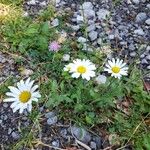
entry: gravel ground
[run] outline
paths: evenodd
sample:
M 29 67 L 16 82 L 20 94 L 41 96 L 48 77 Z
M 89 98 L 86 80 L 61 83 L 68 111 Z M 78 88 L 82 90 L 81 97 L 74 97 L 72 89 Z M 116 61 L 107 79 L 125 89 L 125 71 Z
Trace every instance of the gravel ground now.
M 89 46 L 86 47 L 86 40 L 81 30 L 84 20 L 86 17 L 87 25 L 88 45 L 92 44 L 93 46 L 97 48 L 101 47 L 104 43 L 109 43 L 113 49 L 117 49 L 117 54 L 123 57 L 127 57 L 131 62 L 136 58 L 140 58 L 140 68 L 147 72 L 150 70 L 150 43 L 149 45 L 150 37 L 150 4 L 149 0 L 127 0 L 121 1 L 121 3 L 117 5 L 114 5 L 111 0 L 94 0 L 83 2 L 80 0 L 56 0 L 56 7 L 58 11 L 69 10 L 73 11 L 73 16 L 71 16 L 69 23 L 72 28 L 76 33 L 76 37 L 78 41 L 84 45 L 83 48 L 85 50 L 94 50 Z M 77 138 L 89 146 L 94 150 L 102 148 L 109 146 L 109 142 L 104 140 L 104 137 L 99 133 L 95 135 L 79 127 L 69 125 L 58 119 L 57 113 L 51 112 L 40 107 L 40 110 L 44 116 L 40 123 L 42 128 L 40 134 L 35 136 L 43 139 L 43 142 L 53 146 L 60 147 L 64 147 L 72 145 L 76 145 L 75 141 L 75 137 Z M 21 138 L 20 132 L 17 126 L 20 124 L 26 127 L 30 125 L 30 122 L 26 115 L 20 118 L 18 114 L 13 114 L 11 110 L 9 109 L 9 105 L 5 103 L 6 104 L 0 104 L 0 140 L 1 148 L 7 149 L 7 145 L 15 142 Z M 1 72 L 0 77 L 0 82 L 4 81 L 4 80 L 10 76 L 19 76 L 18 68 L 14 60 L 10 55 L 0 52 L 0 68 Z M 41 0 L 31 0 L 24 3 L 25 15 L 30 15 L 34 16 L 36 14 L 41 10 L 46 7 L 49 1 Z M 56 27 L 59 23 L 59 19 L 58 21 L 56 17 L 52 24 Z M 84 135 L 80 136 L 80 131 L 82 131 Z M 146 78 L 150 77 L 147 73 Z M 85 18 L 81 15 L 84 13 Z
M 67 12 L 72 11 L 74 15 L 70 19 L 69 23 L 72 28 L 76 34 L 76 39 L 84 45 L 82 49 L 91 51 L 93 49 L 85 44 L 86 40 L 82 31 L 83 23 L 87 20 L 86 22 L 87 28 L 86 28 L 88 36 L 88 44 L 94 46 L 94 48 L 98 48 L 105 44 L 109 44 L 113 49 L 117 50 L 117 54 L 123 57 L 127 57 L 131 62 L 131 64 L 135 57 L 140 59 L 139 67 L 146 72 L 150 70 L 150 43 L 149 45 L 150 37 L 150 4 L 149 0 L 123 0 L 119 3 L 115 4 L 115 2 L 111 0 L 88 0 L 85 2 L 82 0 L 56 0 L 56 7 L 58 12 L 62 12 L 62 10 Z M 41 9 L 46 7 L 48 3 L 52 3 L 51 1 L 37 0 L 27 1 L 24 5 L 25 9 L 30 15 L 34 15 L 38 13 Z M 57 26 L 59 23 L 59 19 L 58 21 L 56 17 L 54 21 L 54 26 Z M 150 74 L 145 77 L 149 78 Z M 84 13 L 84 18 L 82 17 Z
M 18 73 L 16 64 L 14 60 L 10 55 L 2 53 L 1 51 L 0 54 L 0 83 L 5 80 L 11 76 L 17 76 Z
M 58 119 L 57 114 L 56 112 L 53 112 L 43 108 L 44 107 L 40 107 L 40 111 L 42 115 L 42 116 L 39 122 L 39 126 L 36 122 L 34 123 L 29 120 L 26 112 L 24 115 L 20 116 L 20 115 L 16 113 L 14 114 L 7 103 L 3 103 L 5 104 L 0 104 L 0 133 L 0 137 L 1 149 L 4 148 L 4 150 L 10 149 L 10 145 L 16 142 L 21 140 L 24 134 L 25 133 L 29 133 L 29 131 L 27 132 L 23 131 L 23 129 L 20 130 L 20 126 L 21 127 L 27 128 L 32 126 L 32 130 L 34 131 L 34 135 L 37 139 L 41 139 L 43 143 L 44 143 L 50 146 L 57 147 L 65 148 L 68 147 L 76 147 L 79 149 L 84 150 L 84 148 L 83 147 L 79 147 L 75 140 L 76 138 L 93 149 L 97 150 L 95 149 L 105 148 L 109 146 L 109 142 L 100 136 L 101 135 L 94 134 L 82 128 L 75 126 L 66 124 L 66 123 L 61 120 Z M 34 148 L 38 150 L 42 150 L 45 148 L 39 148 Z M 26 150 L 26 148 L 22 147 L 21 150 Z M 40 130 L 37 128 L 40 126 Z

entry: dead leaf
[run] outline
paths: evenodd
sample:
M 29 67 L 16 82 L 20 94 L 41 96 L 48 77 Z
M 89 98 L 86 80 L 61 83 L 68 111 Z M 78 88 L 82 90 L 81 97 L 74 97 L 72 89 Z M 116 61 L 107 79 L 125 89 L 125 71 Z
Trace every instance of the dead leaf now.
M 123 106 L 128 108 L 130 104 L 129 101 L 123 101 L 122 104 Z
M 67 37 L 67 33 L 63 31 L 60 35 L 58 39 L 58 42 L 61 44 L 65 42 Z
M 1 70 L 4 66 L 5 65 L 0 64 L 0 68 Z
M 25 67 L 21 67 L 17 70 L 19 70 L 22 76 L 29 76 L 33 74 L 33 70 L 24 68 Z
M 146 91 L 150 91 L 150 82 L 148 81 L 144 81 L 144 87 Z
M 76 42 L 72 42 L 71 44 L 71 48 L 74 50 L 78 50 L 79 48 L 78 49 L 78 44 Z
M 150 118 L 146 119 L 144 121 L 146 125 L 150 126 Z
M 109 143 L 112 145 L 120 145 L 119 136 L 116 134 L 110 134 L 108 138 L 109 139 Z

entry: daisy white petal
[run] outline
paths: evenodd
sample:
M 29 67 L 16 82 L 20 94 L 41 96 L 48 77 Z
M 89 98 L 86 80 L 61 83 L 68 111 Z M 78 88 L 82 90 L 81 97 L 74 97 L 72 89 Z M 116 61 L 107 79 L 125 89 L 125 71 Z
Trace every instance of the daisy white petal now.
M 14 113 L 18 110 L 20 109 L 19 105 L 13 108 L 12 109 Z
M 91 60 L 84 60 L 86 59 L 80 60 L 82 59 L 80 59 L 73 60 L 73 64 L 72 62 L 71 64 L 69 72 L 72 73 L 72 77 L 75 78 L 79 78 L 81 76 L 83 79 L 90 80 L 90 77 L 94 77 L 95 76 L 95 72 L 94 71 L 96 70 L 96 66 L 91 62 L 89 61 Z
M 15 87 L 11 86 L 7 87 L 9 88 L 11 92 L 15 94 L 19 94 L 21 92 Z
M 19 113 L 22 114 L 24 110 L 23 108 L 20 108 Z
M 15 97 L 14 93 L 8 92 L 7 91 L 6 95 L 12 97 L 14 97 L 15 99 Z
M 73 78 L 77 78 L 81 75 L 78 73 L 73 73 L 72 76 Z
M 34 98 L 33 96 L 32 101 L 38 102 L 38 98 Z
M 30 78 L 28 78 L 25 82 L 25 84 L 27 87 L 30 82 Z
M 82 77 L 84 79 L 88 80 L 89 82 L 90 78 L 87 74 L 83 74 Z
M 126 63 L 123 63 L 123 60 L 119 60 L 118 57 L 116 61 L 114 58 L 110 61 L 110 59 L 106 65 L 106 68 L 104 68 L 104 71 L 106 71 L 116 78 L 119 78 L 120 79 L 122 75 L 127 75 L 128 66 L 127 68 Z
M 33 85 L 34 83 L 34 81 L 30 81 L 30 78 L 29 78 L 25 81 L 21 80 L 21 81 L 17 83 L 17 88 L 12 86 L 9 87 L 10 91 L 11 92 L 7 92 L 6 95 L 9 96 L 8 98 L 4 99 L 4 102 L 13 102 L 10 107 L 13 109 L 13 112 L 17 112 L 15 111 L 19 110 L 19 113 L 24 113 L 22 112 L 26 109 L 31 111 L 32 107 L 32 101 L 38 102 L 38 98 L 42 97 L 41 96 L 39 92 L 38 90 L 37 92 L 38 86 L 39 85 Z M 29 110 L 27 107 L 29 104 Z
M 7 98 L 2 101 L 4 102 L 11 102 L 16 101 L 16 98 Z
M 31 88 L 31 92 L 35 92 L 38 88 L 40 86 L 36 85 Z
M 17 106 L 19 102 L 17 101 L 13 102 L 10 106 L 12 108 L 16 107 Z
M 33 84 L 35 81 L 34 80 L 30 82 L 27 87 L 28 89 L 29 91 L 33 85 Z
M 39 98 L 41 97 L 41 94 L 38 92 L 33 92 L 32 95 L 32 97 Z
M 30 113 L 32 109 L 32 105 L 28 105 L 27 108 Z
M 108 73 L 112 73 L 111 69 L 107 68 L 104 68 L 104 71 L 107 71 Z

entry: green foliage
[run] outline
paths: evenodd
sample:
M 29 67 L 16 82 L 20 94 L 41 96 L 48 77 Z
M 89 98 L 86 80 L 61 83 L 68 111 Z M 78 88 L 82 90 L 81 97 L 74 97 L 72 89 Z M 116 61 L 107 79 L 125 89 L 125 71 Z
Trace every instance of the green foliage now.
M 55 15 L 55 10 L 53 6 L 49 5 L 48 7 L 39 14 L 39 20 L 44 21 L 46 21 L 52 19 Z
M 5 94 L 8 90 L 8 85 L 9 87 L 12 83 L 12 79 L 14 78 L 10 77 L 9 78 L 4 81 L 5 82 L 0 83 L 0 99 L 3 94 L 4 96 L 4 92 Z
M 17 6 L 22 4 L 23 2 L 23 0 L 0 0 L 0 3 L 7 4 L 16 5 Z
M 73 40 L 68 39 L 61 45 L 61 49 L 58 53 L 48 52 L 48 46 L 49 42 L 57 39 L 56 29 L 50 27 L 48 20 L 55 16 L 55 11 L 53 7 L 49 6 L 46 10 L 41 13 L 34 21 L 29 18 L 18 18 L 2 26 L 2 36 L 10 47 L 9 52 L 21 53 L 24 57 L 28 56 L 30 60 L 29 64 L 35 67 L 34 78 L 46 79 L 40 84 L 40 92 L 42 96 L 40 103 L 50 109 L 57 109 L 59 113 L 60 117 L 66 118 L 75 122 L 80 125 L 93 126 L 95 127 L 101 123 L 107 124 L 106 127 L 109 132 L 118 134 L 122 145 L 124 145 L 128 139 L 131 139 L 137 150 L 149 149 L 149 142 L 150 138 L 148 132 L 147 127 L 143 122 L 139 127 L 135 133 L 135 130 L 145 116 L 149 112 L 150 104 L 150 97 L 148 92 L 144 90 L 143 83 L 142 74 L 136 67 L 132 66 L 128 77 L 124 77 L 120 80 L 114 78 L 108 77 L 106 83 L 98 85 L 94 82 L 94 79 L 88 82 L 80 78 L 78 79 L 73 79 L 68 73 L 63 71 L 63 68 L 66 63 L 62 61 L 63 54 L 68 53 L 71 55 L 71 59 L 80 58 L 90 59 L 93 63 L 98 64 L 97 72 L 103 71 L 103 66 L 104 56 L 99 52 L 85 52 L 76 50 L 72 46 Z M 16 146 L 17 150 L 22 145 L 30 145 L 32 140 L 34 139 L 34 135 L 30 131 L 31 127 L 28 129 L 22 130 L 23 135 L 21 141 Z M 129 109 L 130 114 L 126 114 L 121 110 L 117 108 L 116 102 L 122 102 L 125 98 L 129 98 L 133 102 Z M 7 90 L 7 86 L 11 84 L 9 80 L 0 86 L 0 95 L 3 95 Z M 56 28 L 59 30 L 66 29 L 69 33 L 71 30 L 63 24 L 67 16 L 60 19 L 60 26 Z M 29 117 L 32 122 L 34 122 L 38 115 L 38 111 L 34 111 Z M 22 61 L 18 59 L 17 63 L 22 65 Z M 85 26 L 82 27 L 82 32 L 85 32 Z M 16 0 L 17 4 L 19 4 L 20 0 Z M 75 44 L 80 48 L 77 43 Z M 9 0 L 10 3 L 13 0 Z
M 142 134 L 142 136 L 138 139 L 137 139 L 136 143 L 136 147 L 134 147 L 138 150 L 150 150 L 150 134 L 144 134 L 146 135 Z M 141 139 L 142 139 L 142 140 L 141 141 Z
M 139 111 L 143 112 L 141 113 L 145 113 L 149 112 L 150 102 L 150 98 L 149 93 L 144 90 L 142 75 L 140 71 L 135 66 L 132 70 L 131 75 L 130 73 L 130 77 L 131 78 L 127 79 L 127 84 L 126 82 L 125 89 L 127 90 L 127 94 L 130 95 L 131 95 L 131 96 L 134 100 L 135 101 L 135 105 L 137 105 L 139 109 Z
M 4 26 L 3 31 L 3 35 L 6 37 L 7 41 L 11 43 L 11 50 L 14 51 L 18 51 L 22 53 L 25 53 L 29 51 L 27 50 L 36 50 L 44 53 L 45 52 L 46 52 L 48 48 L 48 44 L 50 37 L 51 36 L 52 36 L 54 32 L 49 27 L 48 22 L 44 22 L 40 23 L 36 22 L 28 24 L 27 24 L 25 20 L 19 19 L 14 22 L 11 22 L 8 26 Z
M 60 82 L 59 82 L 55 80 L 49 80 L 46 84 L 41 86 L 41 90 L 45 92 L 47 96 L 47 99 L 46 106 L 52 108 L 60 106 L 63 110 L 71 109 L 72 111 L 71 113 L 77 114 L 79 117 L 80 115 L 86 119 L 84 120 L 91 124 L 95 122 L 96 124 L 98 118 L 95 118 L 96 115 L 98 117 L 99 112 L 102 111 L 107 111 L 107 109 L 111 109 L 115 107 L 115 103 L 114 102 L 115 98 L 118 98 L 124 96 L 121 85 L 117 80 L 114 80 L 113 83 L 108 83 L 105 85 L 101 85 L 96 87 L 94 86 L 96 85 L 91 82 L 85 82 L 80 80 L 76 80 L 69 78 L 69 75 L 65 75 L 63 80 L 62 78 Z M 46 90 L 46 87 L 48 87 L 48 90 Z M 71 116 L 73 117 L 77 116 L 75 115 L 76 116 Z M 45 97 L 44 100 L 45 102 Z M 105 117 L 108 115 L 104 116 Z

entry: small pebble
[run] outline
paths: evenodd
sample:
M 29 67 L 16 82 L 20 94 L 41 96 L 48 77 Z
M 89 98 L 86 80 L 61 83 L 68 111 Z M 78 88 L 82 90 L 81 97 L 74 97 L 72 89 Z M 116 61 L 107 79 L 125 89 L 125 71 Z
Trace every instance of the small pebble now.
M 52 117 L 47 120 L 47 124 L 49 125 L 53 125 L 57 123 L 58 119 L 57 116 L 53 116 L 55 117 Z

